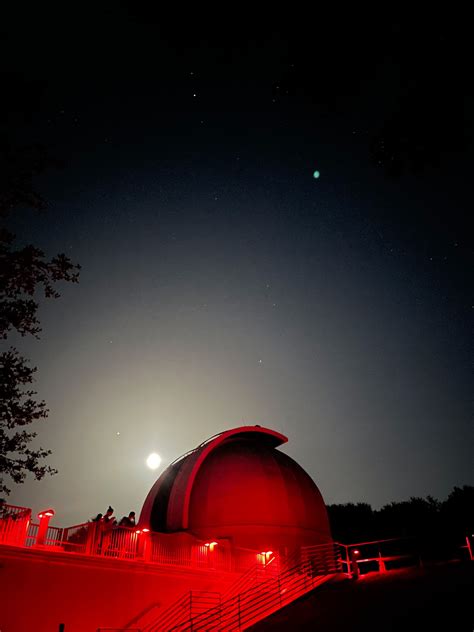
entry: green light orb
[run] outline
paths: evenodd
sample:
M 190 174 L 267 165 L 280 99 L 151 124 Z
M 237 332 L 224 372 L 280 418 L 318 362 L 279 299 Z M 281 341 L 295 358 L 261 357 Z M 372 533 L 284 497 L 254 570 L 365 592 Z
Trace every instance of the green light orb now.
M 317 170 L 316 169 L 313 173 L 313 178 L 315 179 L 319 179 L 320 175 L 320 172 Z

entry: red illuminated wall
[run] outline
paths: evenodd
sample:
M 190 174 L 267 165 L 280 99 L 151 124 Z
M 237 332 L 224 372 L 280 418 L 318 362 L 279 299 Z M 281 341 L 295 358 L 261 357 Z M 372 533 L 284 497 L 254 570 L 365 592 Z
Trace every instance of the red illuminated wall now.
M 139 613 L 150 609 L 141 622 L 149 621 L 159 614 L 160 608 L 173 602 L 189 590 L 224 590 L 237 579 L 235 574 L 209 571 L 174 570 L 140 563 L 95 558 L 6 546 L 0 546 L 0 631 L 5 632 L 58 632 L 60 622 L 65 624 L 65 632 L 96 632 L 98 627 L 124 627 Z

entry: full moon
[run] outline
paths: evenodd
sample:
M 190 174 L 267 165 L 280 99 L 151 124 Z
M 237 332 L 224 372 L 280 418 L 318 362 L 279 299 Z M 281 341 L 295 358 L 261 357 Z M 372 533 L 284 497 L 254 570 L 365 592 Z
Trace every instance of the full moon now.
M 146 463 L 149 468 L 153 470 L 157 469 L 160 465 L 162 460 L 159 454 L 155 453 L 151 453 L 146 460 Z

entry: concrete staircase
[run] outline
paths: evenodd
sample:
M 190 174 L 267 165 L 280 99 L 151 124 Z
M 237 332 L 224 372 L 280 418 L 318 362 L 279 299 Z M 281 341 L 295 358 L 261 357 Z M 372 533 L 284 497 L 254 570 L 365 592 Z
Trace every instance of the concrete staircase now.
M 277 559 L 270 560 L 264 566 L 258 565 L 249 569 L 225 594 L 189 591 L 167 609 L 157 618 L 141 630 L 145 632 L 192 632 L 241 631 L 246 629 L 335 577 L 341 573 L 341 564 L 338 547 L 334 543 L 300 550 L 295 556 L 279 563 Z

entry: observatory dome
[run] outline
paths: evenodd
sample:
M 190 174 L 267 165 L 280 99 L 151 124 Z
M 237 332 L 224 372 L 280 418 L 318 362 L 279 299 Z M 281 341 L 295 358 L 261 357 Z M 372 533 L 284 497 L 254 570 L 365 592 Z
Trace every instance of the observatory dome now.
M 331 542 L 331 537 L 326 508 L 320 492 L 310 476 L 290 457 L 276 448 L 287 441 L 286 437 L 272 430 L 257 426 L 245 426 L 224 432 L 208 440 L 170 465 L 159 477 L 145 501 L 140 518 L 140 526 L 147 526 L 153 530 L 166 533 L 184 531 L 205 539 L 229 539 L 237 546 L 255 548 L 291 547 Z

